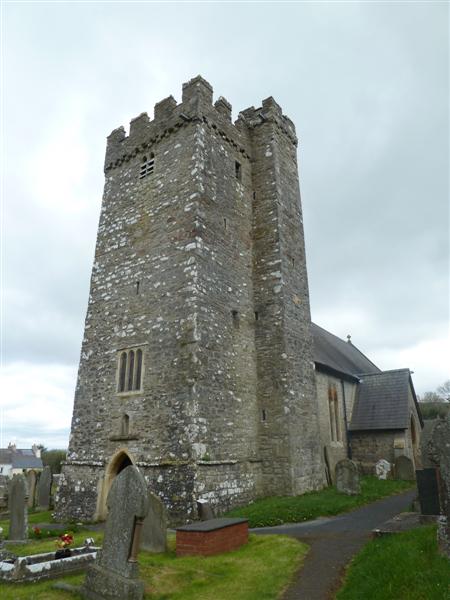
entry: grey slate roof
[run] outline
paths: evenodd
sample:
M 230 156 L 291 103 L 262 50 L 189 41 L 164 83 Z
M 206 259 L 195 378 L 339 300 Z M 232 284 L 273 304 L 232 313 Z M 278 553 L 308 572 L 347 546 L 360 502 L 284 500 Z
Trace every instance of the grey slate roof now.
M 0 449 L 0 464 L 8 465 L 12 465 L 12 468 L 25 469 L 34 469 L 32 468 L 43 469 L 43 464 L 41 458 L 37 458 L 31 449 L 17 449 L 14 451 L 8 448 L 6 449 Z
M 314 348 L 313 355 L 317 368 L 324 367 L 328 367 L 336 371 L 356 376 L 363 373 L 378 373 L 381 371 L 359 350 L 350 342 L 346 342 L 317 325 L 312 322 L 312 329 Z
M 409 407 L 409 392 L 410 388 L 415 400 L 415 395 L 410 376 L 409 368 L 362 375 L 358 387 L 349 430 L 354 431 L 381 429 L 405 429 L 409 427 L 410 412 Z

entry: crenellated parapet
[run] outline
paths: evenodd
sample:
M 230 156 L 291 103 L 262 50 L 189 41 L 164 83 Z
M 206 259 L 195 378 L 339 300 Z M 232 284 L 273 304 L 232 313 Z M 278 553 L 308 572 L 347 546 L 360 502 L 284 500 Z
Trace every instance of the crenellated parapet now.
M 285 134 L 292 143 L 297 147 L 298 141 L 294 124 L 291 119 L 284 115 L 280 106 L 273 97 L 269 97 L 262 101 L 262 106 L 259 108 L 250 107 L 241 112 L 238 119 L 250 130 L 254 129 L 263 124 L 269 122 L 273 123 L 281 132 Z
M 251 130 L 264 122 L 271 121 L 284 132 L 293 143 L 297 145 L 297 139 L 292 121 L 282 114 L 281 108 L 271 97 L 263 101 L 262 107 L 256 109 L 252 107 L 241 112 L 236 122 L 232 123 L 232 105 L 221 95 L 213 105 L 213 87 L 199 75 L 182 85 L 182 101 L 179 105 L 172 95 L 155 104 L 153 121 L 146 112 L 131 120 L 129 136 L 127 136 L 123 127 L 116 128 L 108 137 L 105 161 L 105 172 L 121 165 L 125 162 L 157 145 L 159 141 L 179 128 L 190 126 L 194 123 L 202 122 L 225 141 L 245 156 L 251 158 Z

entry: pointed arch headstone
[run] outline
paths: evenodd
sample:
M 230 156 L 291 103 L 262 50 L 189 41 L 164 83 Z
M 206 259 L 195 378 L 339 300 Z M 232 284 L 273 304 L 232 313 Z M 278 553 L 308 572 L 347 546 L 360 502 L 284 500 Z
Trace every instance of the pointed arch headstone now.
M 138 578 L 137 554 L 139 549 L 142 523 L 148 512 L 148 494 L 145 479 L 136 466 L 131 465 L 122 470 L 114 480 L 107 498 L 108 516 L 106 522 L 104 538 L 102 550 L 98 552 L 95 563 L 89 568 L 82 590 L 84 598 L 91 600 L 117 600 L 123 598 L 130 600 L 142 600 L 144 592 L 144 585 Z

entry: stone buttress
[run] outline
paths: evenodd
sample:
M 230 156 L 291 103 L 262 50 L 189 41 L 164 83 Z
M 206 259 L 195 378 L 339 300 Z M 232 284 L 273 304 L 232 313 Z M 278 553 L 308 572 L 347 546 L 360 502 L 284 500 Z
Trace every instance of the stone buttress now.
M 220 510 L 272 493 L 293 494 L 323 486 L 313 371 L 308 291 L 297 170 L 295 129 L 272 98 L 264 101 L 262 108 L 245 110 L 233 125 L 230 104 L 222 97 L 213 104 L 213 88 L 200 76 L 183 85 L 182 104 L 169 97 L 156 105 L 152 121 L 145 112 L 131 122 L 129 135 L 120 127 L 108 137 L 105 164 L 105 184 L 76 391 L 68 456 L 56 500 L 56 513 L 60 518 L 92 519 L 105 517 L 107 493 L 116 474 L 130 462 L 140 467 L 152 490 L 165 502 L 172 524 L 195 517 L 195 498 L 206 497 Z

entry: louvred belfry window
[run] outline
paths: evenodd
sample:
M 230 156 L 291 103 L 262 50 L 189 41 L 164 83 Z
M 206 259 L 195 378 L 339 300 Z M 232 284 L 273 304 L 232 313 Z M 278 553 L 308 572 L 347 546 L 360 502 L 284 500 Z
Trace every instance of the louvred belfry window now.
M 153 173 L 154 169 L 155 158 L 153 152 L 152 154 L 151 152 L 150 157 L 144 156 L 141 163 L 140 168 L 139 175 L 139 179 L 142 179 Z

